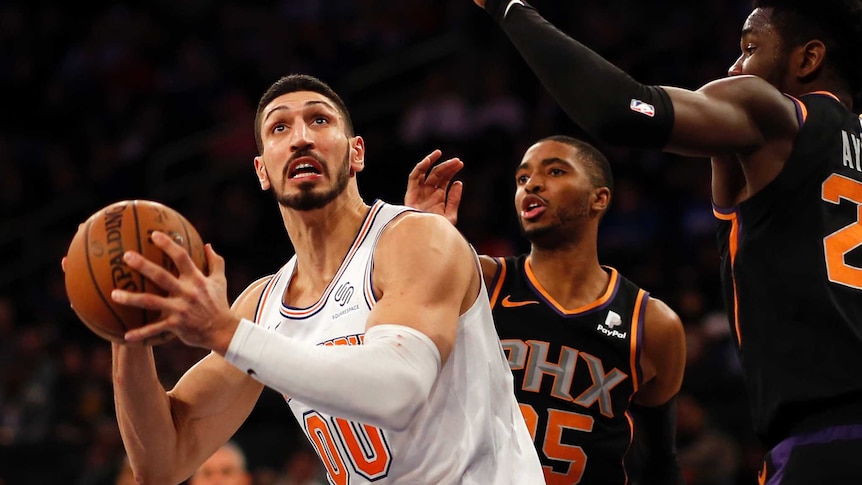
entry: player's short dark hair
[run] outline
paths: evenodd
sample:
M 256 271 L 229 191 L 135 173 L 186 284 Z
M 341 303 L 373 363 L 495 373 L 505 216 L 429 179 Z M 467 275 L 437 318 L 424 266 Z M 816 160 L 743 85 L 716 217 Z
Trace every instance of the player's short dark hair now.
M 753 0 L 752 4 L 753 8 L 773 8 L 772 19 L 782 40 L 784 49 L 800 46 L 813 39 L 821 40 L 826 46 L 827 50 L 825 64 L 849 89 L 852 95 L 857 98 L 862 92 L 862 0 Z
M 307 91 L 319 93 L 334 103 L 345 121 L 345 131 L 347 135 L 352 137 L 354 133 L 353 124 L 345 103 L 341 98 L 328 84 L 313 76 L 302 74 L 293 74 L 282 77 L 272 84 L 263 94 L 258 103 L 254 124 L 255 136 L 258 152 L 262 154 L 263 148 L 261 135 L 262 111 L 273 100 L 285 94 L 302 91 Z
M 578 150 L 582 156 L 581 160 L 587 162 L 586 165 L 589 173 L 590 179 L 594 187 L 606 187 L 613 192 L 613 177 L 610 164 L 604 154 L 592 145 L 582 140 L 570 136 L 562 135 L 554 135 L 539 140 L 539 142 L 552 141 L 562 143 L 573 147 Z

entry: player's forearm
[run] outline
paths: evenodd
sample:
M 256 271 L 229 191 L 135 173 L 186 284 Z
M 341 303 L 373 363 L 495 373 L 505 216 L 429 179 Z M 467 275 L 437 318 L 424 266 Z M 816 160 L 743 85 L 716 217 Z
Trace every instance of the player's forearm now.
M 181 473 L 172 473 L 177 458 L 176 447 L 176 432 L 168 397 L 157 376 L 152 349 L 146 346 L 113 344 L 113 381 L 116 413 L 122 439 L 137 481 L 142 484 L 157 483 L 179 483 L 186 477 Z
M 402 430 L 408 427 L 416 414 L 426 401 L 440 368 L 440 355 L 435 345 L 428 337 L 413 329 L 395 325 L 378 325 L 366 331 L 364 345 L 352 346 L 312 346 L 259 327 L 246 319 L 240 325 L 225 357 L 228 361 L 264 384 L 327 414 L 387 429 Z
M 637 416 L 636 422 L 642 425 L 642 432 L 646 434 L 649 453 L 649 458 L 646 462 L 641 477 L 644 483 L 659 485 L 684 485 L 681 471 L 676 458 L 676 408 L 675 398 L 662 405 L 653 407 L 642 406 L 633 404 L 630 411 Z
M 627 74 L 582 44 L 569 37 L 545 20 L 533 9 L 519 0 L 489 0 L 485 8 L 497 20 L 527 63 L 573 121 L 595 138 L 603 142 L 616 145 L 641 148 L 663 148 L 669 139 L 673 117 L 672 104 L 663 89 L 638 83 Z

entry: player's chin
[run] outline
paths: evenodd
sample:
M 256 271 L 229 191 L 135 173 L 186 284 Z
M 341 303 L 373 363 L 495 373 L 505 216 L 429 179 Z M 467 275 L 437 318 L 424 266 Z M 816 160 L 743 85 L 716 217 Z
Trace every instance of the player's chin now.
M 557 232 L 557 225 L 552 222 L 547 220 L 543 220 L 542 215 L 530 220 L 521 219 L 520 223 L 521 231 L 526 238 L 531 240 L 554 234 Z
M 544 214 L 539 214 L 529 218 L 521 216 L 519 220 L 522 230 L 526 231 L 543 228 L 548 225 L 544 219 Z
M 307 211 L 319 209 L 325 206 L 330 202 L 338 195 L 335 191 L 322 188 L 306 188 L 299 191 L 286 192 L 279 195 L 278 200 L 281 205 L 288 208 L 299 211 Z

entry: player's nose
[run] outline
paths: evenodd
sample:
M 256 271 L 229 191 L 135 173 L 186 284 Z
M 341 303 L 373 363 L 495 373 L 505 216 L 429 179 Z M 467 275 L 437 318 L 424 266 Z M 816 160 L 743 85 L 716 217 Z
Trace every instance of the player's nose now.
M 308 147 L 312 147 L 314 145 L 309 128 L 305 123 L 297 123 L 291 131 L 290 136 L 291 148 L 296 151 Z
M 534 175 L 530 177 L 525 185 L 525 190 L 529 193 L 535 193 L 539 192 L 543 189 L 544 185 L 542 178 Z
M 732 77 L 733 76 L 742 75 L 742 56 L 740 56 L 730 67 L 728 70 L 728 76 Z

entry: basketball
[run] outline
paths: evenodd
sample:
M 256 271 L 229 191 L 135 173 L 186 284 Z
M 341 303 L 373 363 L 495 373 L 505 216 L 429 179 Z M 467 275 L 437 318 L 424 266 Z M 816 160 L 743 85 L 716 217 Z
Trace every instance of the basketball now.
M 146 200 L 128 200 L 114 203 L 96 212 L 80 225 L 68 248 L 65 265 L 65 283 L 67 295 L 74 311 L 84 324 L 97 335 L 108 340 L 123 343 L 125 332 L 157 321 L 161 313 L 115 303 L 110 296 L 113 289 L 165 295 L 165 291 L 125 264 L 122 258 L 125 251 L 133 250 L 175 274 L 179 274 L 171 258 L 152 242 L 150 236 L 153 231 L 162 231 L 187 250 L 197 267 L 206 273 L 206 256 L 200 235 L 187 219 L 175 210 L 160 203 Z M 147 340 L 146 344 L 155 345 L 170 339 L 174 334 L 166 333 L 160 337 Z

